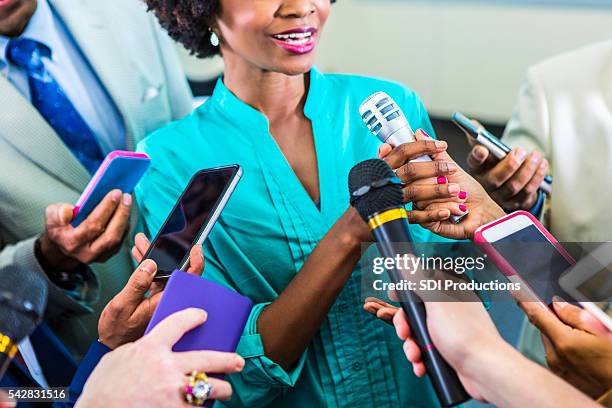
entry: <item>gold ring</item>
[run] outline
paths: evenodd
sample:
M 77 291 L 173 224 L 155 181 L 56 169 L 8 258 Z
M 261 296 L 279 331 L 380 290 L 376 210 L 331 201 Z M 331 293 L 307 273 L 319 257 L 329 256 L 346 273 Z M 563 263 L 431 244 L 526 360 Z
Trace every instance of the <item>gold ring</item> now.
M 194 371 L 188 376 L 188 381 L 183 391 L 185 401 L 191 405 L 196 406 L 203 406 L 206 401 L 211 395 L 213 388 L 208 379 L 207 375 L 203 372 Z

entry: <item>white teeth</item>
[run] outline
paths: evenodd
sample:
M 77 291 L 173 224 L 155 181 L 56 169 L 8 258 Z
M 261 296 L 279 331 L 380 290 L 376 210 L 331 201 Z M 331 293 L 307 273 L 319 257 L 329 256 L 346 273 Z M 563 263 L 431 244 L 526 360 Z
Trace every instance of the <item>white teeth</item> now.
M 303 33 L 280 34 L 272 36 L 277 39 L 291 43 L 300 44 L 306 43 L 309 38 L 312 37 L 313 32 L 307 32 Z

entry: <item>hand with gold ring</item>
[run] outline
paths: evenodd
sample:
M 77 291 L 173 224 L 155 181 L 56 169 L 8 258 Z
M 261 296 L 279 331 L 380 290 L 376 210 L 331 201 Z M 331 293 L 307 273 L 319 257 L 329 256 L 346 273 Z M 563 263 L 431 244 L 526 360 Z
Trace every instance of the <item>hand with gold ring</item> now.
M 160 407 L 188 407 L 195 404 L 195 398 L 191 403 L 187 401 L 186 385 L 190 384 L 193 376 L 193 387 L 189 390 L 192 397 L 203 397 L 203 399 L 227 400 L 231 397 L 232 391 L 230 384 L 220 379 L 207 377 L 203 373 L 228 374 L 240 372 L 244 366 L 244 361 L 238 354 L 208 351 L 173 352 L 172 347 L 185 333 L 204 323 L 206 319 L 206 312 L 200 309 L 187 309 L 172 315 L 161 322 L 148 334 L 136 342 L 126 344 L 107 354 L 100 362 L 87 381 L 76 407 L 134 406 Z

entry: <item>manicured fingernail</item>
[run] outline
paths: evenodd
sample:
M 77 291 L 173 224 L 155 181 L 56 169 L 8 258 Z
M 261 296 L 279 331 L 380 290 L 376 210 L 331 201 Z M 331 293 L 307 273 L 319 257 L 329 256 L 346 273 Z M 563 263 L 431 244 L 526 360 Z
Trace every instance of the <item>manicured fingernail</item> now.
M 239 371 L 241 371 L 243 368 L 245 364 L 245 362 L 243 358 L 241 357 L 237 357 L 236 362 L 236 369 Z
M 459 205 L 459 207 L 460 211 L 465 212 L 463 213 L 467 212 L 468 208 L 467 210 L 467 206 L 463 205 Z
M 142 270 L 148 274 L 151 275 L 155 273 L 156 272 L 156 268 L 154 262 L 151 260 L 146 260 L 141 264 L 140 269 Z
M 123 195 L 123 199 L 122 201 L 125 206 L 130 206 L 132 202 L 132 198 L 131 194 L 124 193 Z
M 465 200 L 467 198 L 468 194 L 466 191 L 460 191 L 459 196 L 458 194 L 459 199 Z
M 119 201 L 121 198 L 122 194 L 120 190 L 113 190 L 111 194 L 111 198 L 113 202 L 119 202 Z
M 568 303 L 562 298 L 558 296 L 553 296 L 553 302 L 562 309 L 567 306 Z
M 436 148 L 440 150 L 448 148 L 447 147 L 447 143 L 444 141 L 436 141 L 435 144 Z
M 527 155 L 527 153 L 524 149 L 520 148 L 518 148 L 516 152 L 516 155 L 517 159 L 521 160 L 521 161 L 525 159 Z
M 438 178 L 437 176 L 437 184 L 441 185 L 443 184 L 447 184 L 448 182 L 448 178 L 443 176 L 439 176 Z
M 430 138 L 432 137 L 425 131 L 426 130 L 421 129 L 420 130 L 423 136 Z
M 457 195 L 460 191 L 460 187 L 457 185 L 450 185 L 448 188 L 449 193 L 452 195 Z

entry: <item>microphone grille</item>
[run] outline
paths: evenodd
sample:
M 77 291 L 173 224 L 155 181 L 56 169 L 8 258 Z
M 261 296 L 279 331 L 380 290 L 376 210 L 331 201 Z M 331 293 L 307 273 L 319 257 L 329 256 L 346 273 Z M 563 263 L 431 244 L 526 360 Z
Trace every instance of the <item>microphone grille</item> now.
M 0 332 L 8 336 L 15 342 L 19 342 L 33 331 L 44 314 L 47 300 L 48 288 L 46 277 L 34 271 L 14 266 L 8 266 L 0 270 L 0 306 L 3 310 L 0 314 Z
M 408 126 L 407 121 L 401 110 L 394 100 L 389 95 L 384 92 L 376 92 L 367 98 L 361 105 L 359 109 L 359 113 L 363 121 L 369 130 L 382 141 L 384 142 L 395 132 L 400 128 Z
M 378 159 L 371 159 L 362 162 L 354 166 L 351 170 L 349 174 L 348 186 L 351 197 L 351 203 L 366 222 L 373 215 L 384 211 L 391 208 L 395 208 L 403 206 L 403 190 L 401 184 L 388 184 L 382 187 L 376 188 L 371 188 L 369 192 L 359 197 L 353 195 L 356 191 L 375 182 L 396 177 L 393 171 L 385 161 Z

